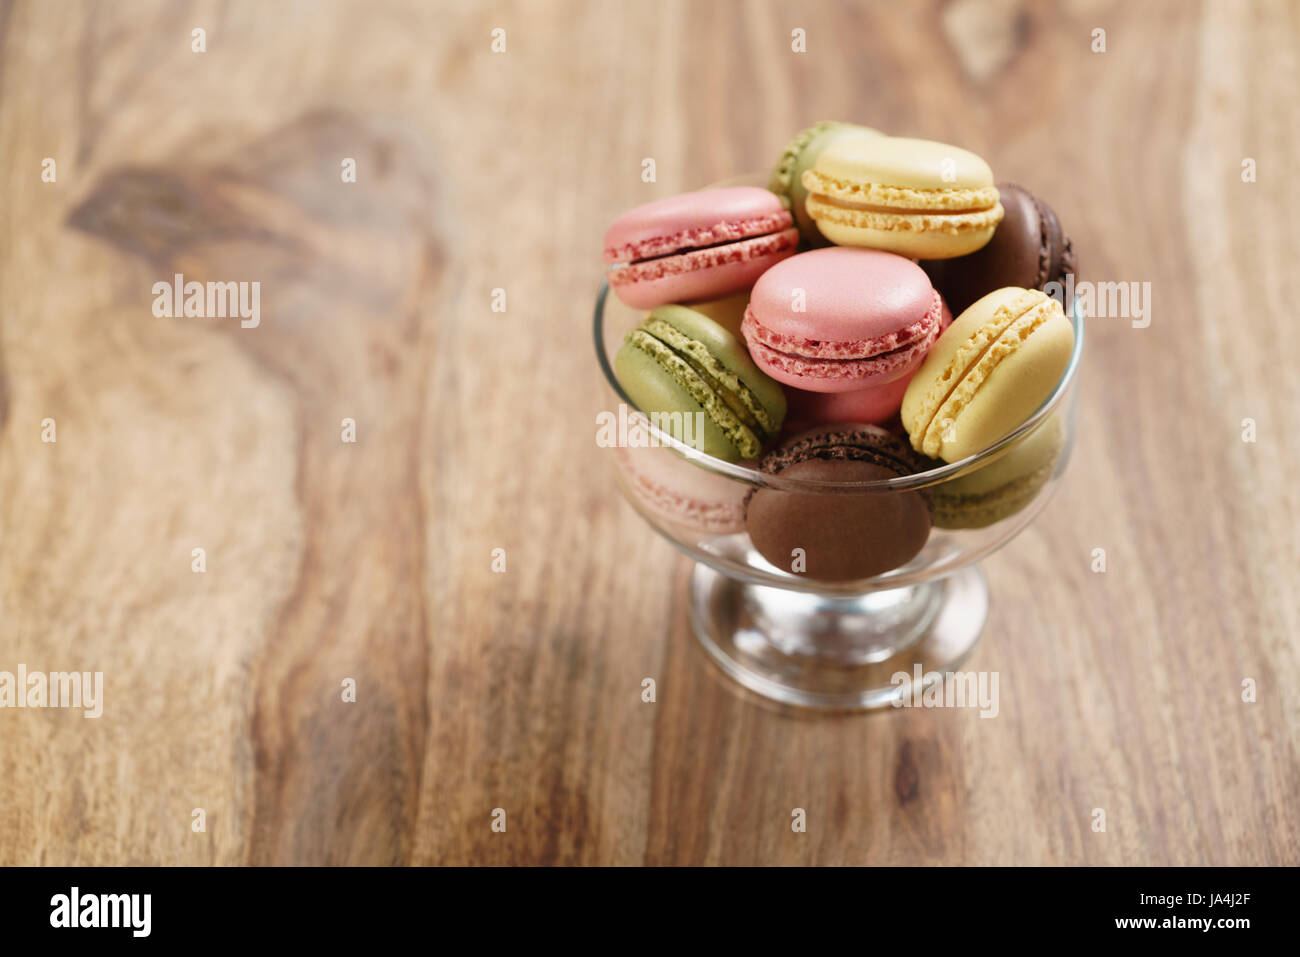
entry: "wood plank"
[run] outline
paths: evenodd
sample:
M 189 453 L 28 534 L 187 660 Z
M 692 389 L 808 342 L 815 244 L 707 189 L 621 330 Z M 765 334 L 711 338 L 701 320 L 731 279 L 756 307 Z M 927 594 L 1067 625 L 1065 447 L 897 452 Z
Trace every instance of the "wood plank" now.
M 1300 864 L 1300 652 L 1297 382 L 1278 361 L 1300 347 L 1289 304 L 1300 299 L 1296 98 L 1300 64 L 1294 3 L 1159 3 L 633 4 L 496 2 L 492 4 L 0 4 L 0 541 L 0 669 L 103 670 L 104 717 L 49 710 L 0 711 L 0 863 Z M 986 563 L 995 604 L 973 667 L 1000 672 L 1000 716 L 930 710 L 825 719 L 757 702 L 719 675 L 694 642 L 684 601 L 688 563 L 620 501 L 605 454 L 592 441 L 595 413 L 610 405 L 587 341 L 604 224 L 628 205 L 768 166 L 795 130 L 828 117 L 966 145 L 1053 203 L 1080 249 L 1082 279 L 1151 282 L 1152 323 L 1092 322 L 1074 461 L 1057 497 L 1033 527 Z M 152 316 L 152 283 L 174 276 L 262 282 L 262 324 Z M 791 833 L 791 809 L 807 811 L 808 833 Z M 42 158 L 57 159 L 58 182 L 41 182 Z M 207 30 L 207 53 L 190 51 L 192 28 Z M 507 29 L 507 52 L 490 51 L 492 28 Z M 640 181 L 642 158 L 656 159 L 657 183 Z M 357 183 L 341 182 L 343 158 L 357 159 Z M 207 573 L 191 572 L 192 548 L 206 549 Z M 658 701 L 641 702 L 642 678 L 657 680 Z M 790 51 L 793 28 L 807 31 L 807 53 Z M 1094 27 L 1107 30 L 1107 52 L 1090 51 Z M 56 419 L 58 443 L 41 442 L 44 418 Z M 357 443 L 341 441 L 342 419 L 356 419 Z M 1257 182 L 1241 182 L 1243 158 L 1257 161 Z M 1242 419 L 1254 419 L 1259 441 L 1241 442 Z M 1108 552 L 1105 575 L 1089 568 L 1096 547 Z M 491 831 L 493 809 L 506 809 L 507 833 Z

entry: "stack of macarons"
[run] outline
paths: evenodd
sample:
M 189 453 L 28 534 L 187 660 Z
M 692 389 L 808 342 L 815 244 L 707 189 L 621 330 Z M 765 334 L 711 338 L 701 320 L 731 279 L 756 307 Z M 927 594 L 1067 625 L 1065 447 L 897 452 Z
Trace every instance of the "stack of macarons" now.
M 682 413 L 670 422 L 702 421 L 694 436 L 670 431 L 702 453 L 730 462 L 751 461 L 768 474 L 854 481 L 915 473 L 980 452 L 1022 423 L 1052 392 L 1068 365 L 1074 334 L 1059 301 L 1042 291 L 1076 270 L 1074 249 L 1051 208 L 1020 186 L 996 182 L 987 162 L 969 151 L 937 142 L 891 136 L 856 124 L 827 122 L 800 132 L 780 156 L 766 189 L 750 185 L 705 189 L 647 203 L 620 215 L 606 231 L 604 255 L 612 294 L 646 315 L 624 340 L 614 371 L 628 398 L 644 413 Z M 806 573 L 829 580 L 862 578 L 896 568 L 920 551 L 931 523 L 953 528 L 981 527 L 1015 512 L 1042 486 L 1062 446 L 1058 424 L 988 468 L 972 473 L 962 489 L 941 484 L 891 501 L 850 502 L 842 496 L 792 496 L 733 483 L 742 502 L 728 502 L 712 482 L 708 508 L 673 486 L 671 464 L 696 469 L 675 456 L 655 458 L 655 474 L 632 482 L 662 518 L 669 504 L 681 500 L 680 522 L 712 533 L 748 530 L 756 548 L 775 565 L 788 566 L 791 537 L 823 542 Z M 863 527 L 893 529 L 877 549 L 861 549 Z

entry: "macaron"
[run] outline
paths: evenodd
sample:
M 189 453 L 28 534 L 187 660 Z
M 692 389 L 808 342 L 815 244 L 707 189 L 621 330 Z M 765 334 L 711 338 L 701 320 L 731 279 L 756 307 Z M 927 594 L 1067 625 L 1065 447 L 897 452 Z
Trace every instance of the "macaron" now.
M 795 491 L 759 486 L 746 501 L 745 524 L 755 549 L 774 567 L 811 579 L 836 582 L 869 578 L 905 565 L 921 551 L 929 537 L 932 521 L 932 506 L 928 491 Z M 871 425 L 823 426 L 794 437 L 762 458 L 761 470 L 782 478 L 844 483 L 884 480 L 917 472 L 926 464 L 902 439 Z
M 1066 274 L 1077 273 L 1077 261 L 1072 241 L 1065 233 L 1055 212 L 1044 202 L 1022 187 L 1007 182 L 996 185 L 1005 214 L 989 242 L 976 252 L 959 258 L 922 261 L 921 265 L 952 308 L 959 313 L 987 293 L 1008 286 L 1043 290 L 1050 283 L 1064 283 Z
M 616 448 L 617 459 L 624 487 L 638 508 L 659 522 L 673 525 L 701 536 L 733 534 L 744 530 L 744 502 L 749 486 L 700 467 L 670 448 L 658 447 Z
M 1053 414 L 1022 440 L 982 467 L 951 480 L 931 486 L 935 510 L 935 526 L 944 529 L 976 529 L 986 527 L 1020 512 L 1037 497 L 1051 476 L 1063 450 L 1063 431 L 1059 415 Z
M 914 372 L 877 387 L 851 392 L 825 393 L 813 392 L 797 388 L 786 388 L 787 413 L 783 430 L 789 436 L 821 425 L 853 423 L 866 423 L 884 426 L 893 430 L 902 431 L 898 416 L 903 397 Z M 940 333 L 950 325 L 953 317 L 944 302 L 941 310 Z
M 843 122 L 822 121 L 800 132 L 786 147 L 771 174 L 768 189 L 788 202 L 803 241 L 812 246 L 826 245 L 828 241 L 823 237 L 806 208 L 807 191 L 802 182 L 803 173 L 812 169 L 821 154 L 832 142 L 845 136 L 882 136 L 880 132 L 871 128 Z
M 695 450 L 728 461 L 757 458 L 763 445 L 780 431 L 786 408 L 785 396 L 779 385 L 758 369 L 735 337 L 711 318 L 687 307 L 674 305 L 656 308 L 628 334 L 614 359 L 615 375 L 628 397 L 643 412 L 660 418 L 660 427 Z
M 741 326 L 749 298 L 749 289 L 720 299 L 692 302 L 690 308 L 707 316 L 717 322 L 739 339 L 742 335 Z
M 646 309 L 665 304 L 721 298 L 749 287 L 767 268 L 796 251 L 799 235 L 790 213 L 777 195 L 758 187 L 744 186 L 695 191 L 651 202 L 628 211 L 612 222 L 604 237 L 604 261 L 610 266 L 606 277 L 617 296 L 629 306 Z
M 1073 348 L 1073 330 L 1058 301 L 1037 290 L 1009 287 L 987 294 L 963 312 L 939 338 L 910 383 L 902 402 L 901 417 L 914 449 L 928 456 L 954 463 L 984 449 L 1023 423 L 1052 393 L 1067 368 Z
M 880 251 L 831 247 L 802 253 L 777 264 L 761 276 L 751 294 L 742 329 L 754 361 L 774 379 L 796 388 L 825 393 L 861 391 L 885 386 L 913 373 L 939 334 L 944 304 L 922 269 L 906 258 Z
M 835 244 L 880 249 L 919 259 L 941 259 L 967 255 L 983 247 L 991 238 L 1004 213 L 989 165 L 980 157 L 958 147 L 927 140 L 883 136 L 842 138 L 830 144 L 820 155 L 813 169 L 803 173 L 803 184 L 808 191 L 807 210 L 822 233 Z
M 897 417 L 910 375 L 879 387 L 854 392 L 822 393 L 793 388 L 787 389 L 787 413 L 784 430 L 788 434 L 793 435 L 821 425 L 860 423 L 881 425 Z

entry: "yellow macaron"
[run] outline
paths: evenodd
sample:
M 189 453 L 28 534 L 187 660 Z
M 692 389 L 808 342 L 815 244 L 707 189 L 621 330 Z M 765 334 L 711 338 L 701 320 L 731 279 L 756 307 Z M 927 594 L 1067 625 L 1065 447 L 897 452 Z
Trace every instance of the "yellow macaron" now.
M 991 169 L 981 157 L 957 147 L 926 140 L 881 136 L 876 137 L 846 137 L 831 143 L 819 156 L 814 168 L 803 173 L 803 183 L 808 192 L 807 209 L 821 233 L 836 244 L 881 249 L 920 259 L 941 259 L 967 255 L 986 245 L 1004 215 Z
M 1073 329 L 1058 301 L 1037 290 L 1006 286 L 977 300 L 943 332 L 909 384 L 901 408 L 901 419 L 915 450 L 953 463 L 984 449 L 1023 423 L 1052 393 L 1067 368 L 1073 347 Z

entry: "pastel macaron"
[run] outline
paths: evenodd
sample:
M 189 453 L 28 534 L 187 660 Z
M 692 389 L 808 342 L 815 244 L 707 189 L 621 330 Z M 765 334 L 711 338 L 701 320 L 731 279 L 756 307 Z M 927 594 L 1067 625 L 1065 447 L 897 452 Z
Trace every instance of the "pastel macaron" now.
M 614 361 L 615 375 L 629 399 L 670 435 L 699 452 L 728 461 L 757 458 L 764 443 L 777 436 L 786 412 L 786 399 L 780 386 L 756 367 L 743 346 L 730 332 L 701 312 L 676 304 L 654 309 L 641 324 L 629 332 Z
M 901 408 L 901 418 L 914 449 L 928 456 L 954 463 L 984 449 L 1022 424 L 1051 395 L 1068 366 L 1073 347 L 1074 331 L 1058 301 L 1037 290 L 1008 287 L 991 292 L 973 304 L 941 335 L 908 386 Z
M 659 522 L 669 524 L 701 536 L 730 534 L 744 530 L 744 500 L 749 486 L 700 467 L 669 447 L 651 447 L 616 448 L 618 463 L 623 484 L 637 508 Z
M 919 259 L 942 259 L 967 255 L 983 247 L 991 238 L 1004 213 L 989 165 L 976 154 L 950 145 L 927 140 L 882 136 L 842 138 L 830 144 L 820 155 L 813 169 L 803 173 L 803 183 L 808 192 L 807 209 L 822 234 L 836 244 L 880 249 Z
M 803 174 L 813 168 L 821 153 L 832 143 L 845 136 L 882 136 L 880 132 L 871 128 L 843 122 L 822 121 L 804 130 L 795 136 L 782 153 L 770 176 L 768 189 L 787 201 L 804 242 L 813 245 L 826 245 L 827 241 L 821 234 L 806 208 L 807 190 L 803 184 Z
M 787 413 L 784 431 L 789 435 L 822 425 L 841 423 L 862 423 L 880 425 L 896 417 L 910 379 L 908 375 L 876 388 L 850 392 L 822 393 L 793 388 L 787 390 Z
M 851 392 L 879 388 L 912 374 L 940 333 L 944 306 L 923 270 L 912 261 L 887 252 L 833 247 L 802 253 L 777 264 L 760 278 L 752 291 L 742 328 L 755 363 L 773 378 L 795 388 L 824 393 Z
M 1035 499 L 1050 479 L 1064 450 L 1064 432 L 1059 415 L 1053 414 L 1016 444 L 984 465 L 957 478 L 936 484 L 930 488 L 934 498 L 936 527 L 947 529 L 983 528 L 1019 513 Z
M 749 298 L 749 288 L 720 299 L 691 302 L 690 308 L 707 316 L 717 322 L 739 339 L 742 335 L 741 330 L 744 313 L 747 307 Z
M 625 212 L 610 225 L 604 237 L 604 260 L 609 267 L 607 278 L 616 295 L 629 306 L 646 309 L 665 304 L 722 298 L 749 287 L 767 268 L 796 252 L 799 235 L 790 212 L 776 195 L 760 187 L 744 186 L 695 191 L 651 202 Z
M 795 388 L 787 389 L 787 413 L 783 432 L 790 435 L 826 424 L 863 423 L 901 427 L 897 420 L 902 400 L 914 372 L 877 387 L 849 392 L 824 393 Z M 942 306 L 940 332 L 951 324 L 953 318 L 945 302 Z
M 1052 208 L 1024 188 L 1010 183 L 998 183 L 997 187 L 1004 217 L 989 242 L 971 255 L 949 259 L 923 261 L 921 265 L 952 308 L 959 313 L 987 293 L 1008 286 L 1045 290 L 1050 283 L 1063 284 L 1067 275 L 1077 273 L 1077 259 L 1073 244 Z

